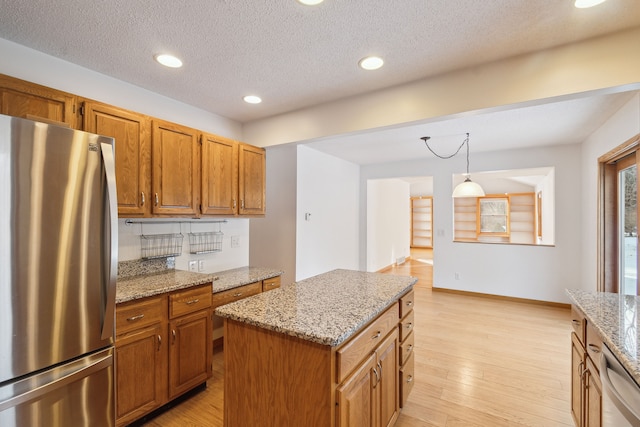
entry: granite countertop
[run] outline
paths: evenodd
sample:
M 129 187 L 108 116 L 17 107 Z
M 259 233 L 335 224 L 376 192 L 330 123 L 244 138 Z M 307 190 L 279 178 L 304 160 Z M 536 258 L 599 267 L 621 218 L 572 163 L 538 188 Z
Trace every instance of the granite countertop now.
M 414 277 L 362 272 L 347 270 L 335 270 L 314 277 L 219 307 L 215 311 L 216 315 L 300 338 L 309 341 L 329 346 L 337 346 L 344 342 L 359 329 L 382 312 L 411 288 L 418 280 Z
M 640 384 L 640 348 L 639 321 L 638 315 L 640 301 L 639 297 L 614 293 L 598 292 L 590 292 L 579 290 L 566 290 L 568 294 L 576 306 L 582 310 L 588 320 L 602 336 L 604 342 L 638 384 Z
M 214 293 L 262 280 L 282 275 L 282 270 L 259 267 L 243 267 L 210 274 L 199 273 L 181 270 L 168 269 L 163 271 L 147 274 L 142 274 L 117 280 L 116 291 L 116 303 L 121 303 L 204 284 L 213 281 L 212 292 Z

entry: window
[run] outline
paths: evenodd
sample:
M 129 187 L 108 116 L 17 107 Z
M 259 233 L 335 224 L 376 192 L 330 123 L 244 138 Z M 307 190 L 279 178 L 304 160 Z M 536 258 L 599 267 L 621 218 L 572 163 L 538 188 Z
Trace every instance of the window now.
M 477 202 L 478 204 L 477 214 L 478 228 L 481 235 L 503 236 L 508 237 L 510 233 L 509 208 L 509 198 L 498 196 L 479 197 Z

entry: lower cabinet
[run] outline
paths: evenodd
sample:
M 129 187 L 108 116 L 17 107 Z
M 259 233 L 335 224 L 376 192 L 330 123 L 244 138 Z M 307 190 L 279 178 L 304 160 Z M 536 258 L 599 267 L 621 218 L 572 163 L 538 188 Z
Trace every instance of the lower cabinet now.
M 127 302 L 116 306 L 115 374 L 116 382 L 116 426 L 124 426 L 144 416 L 176 397 L 206 381 L 212 375 L 211 316 L 211 283 L 162 295 Z
M 337 394 L 339 425 L 352 427 L 389 426 L 394 425 L 399 413 L 397 363 L 398 333 L 394 329 L 356 371 L 338 387 Z
M 577 427 L 602 427 L 602 387 L 598 368 L 594 360 L 599 360 L 602 343 L 601 338 L 593 327 L 589 324 L 580 311 L 573 307 L 572 312 L 574 331 L 571 336 L 571 410 L 574 421 Z

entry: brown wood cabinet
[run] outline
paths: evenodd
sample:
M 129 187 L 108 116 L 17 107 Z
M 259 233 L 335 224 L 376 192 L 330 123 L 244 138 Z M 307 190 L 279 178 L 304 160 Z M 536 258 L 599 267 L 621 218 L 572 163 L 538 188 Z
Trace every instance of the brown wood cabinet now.
M 121 426 L 126 425 L 158 408 L 174 398 L 205 382 L 212 374 L 211 317 L 211 283 L 183 290 L 116 305 L 116 372 L 116 425 Z
M 399 337 L 400 341 L 399 356 L 399 363 L 400 367 L 399 374 L 399 381 L 400 385 L 399 394 L 399 402 L 400 408 L 404 407 L 413 386 L 414 372 L 414 360 L 413 356 L 414 342 L 414 335 L 413 331 L 414 325 L 414 291 L 412 290 L 401 298 L 399 304 L 400 321 L 399 324 Z
M 263 148 L 256 147 L 245 144 L 240 144 L 239 151 L 239 202 L 240 204 L 238 212 L 241 215 L 264 215 L 266 208 L 266 154 Z
M 208 134 L 202 134 L 202 205 L 201 210 L 203 215 L 236 215 L 238 207 L 238 142 L 230 139 Z
M 599 360 L 602 344 L 601 338 L 593 326 L 586 320 L 584 315 L 577 307 L 572 306 L 572 325 L 574 330 L 571 337 L 571 411 L 576 427 L 600 427 L 602 423 L 602 386 L 600 380 L 597 361 Z
M 364 426 L 392 426 L 399 416 L 399 384 L 402 377 L 400 373 L 400 306 L 397 300 L 394 304 L 358 331 L 344 343 L 336 347 L 325 346 L 299 338 L 235 321 L 225 318 L 225 334 L 233 338 L 225 346 L 225 426 L 271 425 L 320 425 L 345 427 Z M 253 395 L 243 392 L 250 381 Z M 255 398 L 255 396 L 269 396 L 269 398 Z M 250 406 L 252 411 L 241 411 Z
M 65 125 L 72 128 L 77 128 L 76 119 L 76 97 L 71 94 L 46 87 L 7 76 L 0 75 L 0 114 L 25 118 L 50 123 Z
M 153 120 L 152 147 L 152 190 L 153 196 L 152 211 L 153 215 L 174 216 L 197 216 L 199 212 L 199 199 L 200 187 L 198 131 L 187 127 L 159 120 Z
M 118 198 L 118 212 L 120 216 L 137 217 L 149 216 L 151 203 L 150 178 L 151 146 L 151 119 L 146 116 L 89 100 L 82 101 L 81 112 L 83 119 L 83 130 L 115 138 L 116 142 L 116 178 Z
M 264 149 L 206 133 L 177 124 L 149 117 L 141 114 L 0 74 L 0 114 L 4 114 L 63 125 L 116 138 L 116 176 L 118 195 L 118 211 L 120 217 L 196 217 L 213 215 L 236 216 L 264 215 L 266 204 L 266 155 Z M 75 108 L 81 102 L 83 108 Z

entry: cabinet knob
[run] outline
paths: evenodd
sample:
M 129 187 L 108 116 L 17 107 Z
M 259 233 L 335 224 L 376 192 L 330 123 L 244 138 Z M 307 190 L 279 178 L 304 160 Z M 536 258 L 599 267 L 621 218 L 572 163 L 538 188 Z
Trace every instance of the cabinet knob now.
M 600 348 L 597 346 L 593 344 L 589 344 L 588 346 L 589 350 L 595 353 L 600 353 Z
M 410 353 L 412 351 L 413 347 L 413 345 L 409 345 L 407 349 L 407 353 Z
M 243 293 L 241 292 L 239 292 L 232 295 L 234 297 L 239 297 L 243 295 Z
M 407 301 L 406 305 L 407 307 L 411 307 L 413 305 L 413 301 Z
M 413 377 L 412 375 L 408 375 L 406 382 L 409 383 L 411 383 L 413 381 Z
M 410 321 L 406 326 L 407 329 L 411 329 L 413 325 Z

